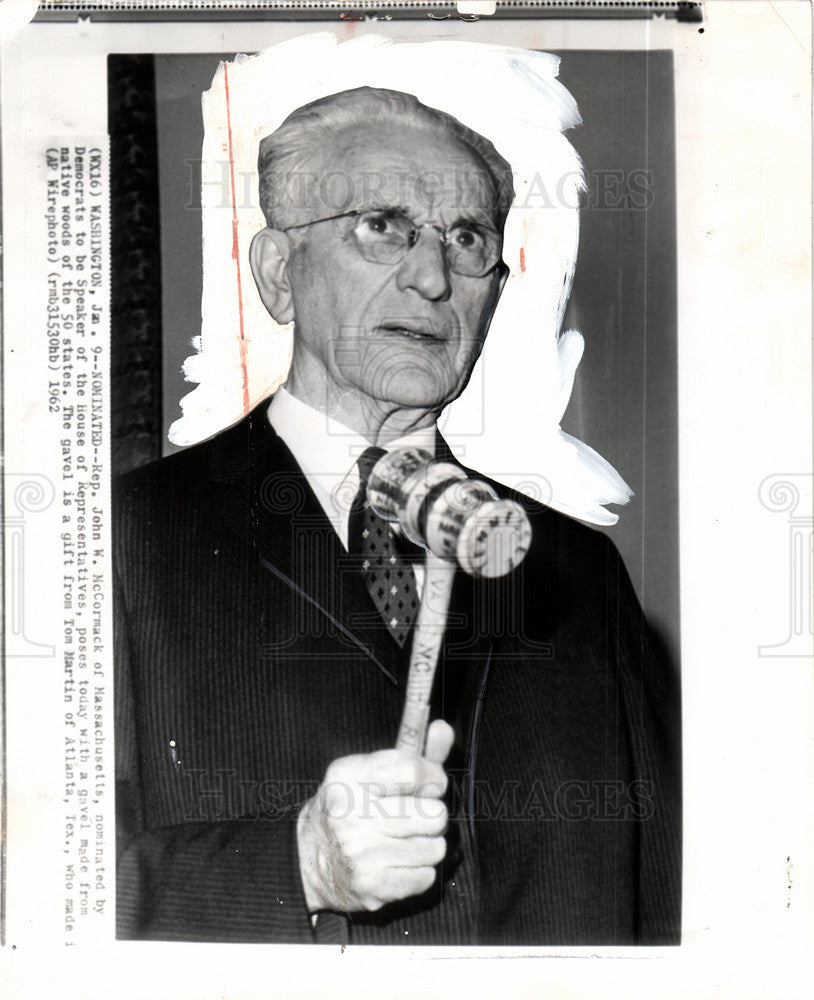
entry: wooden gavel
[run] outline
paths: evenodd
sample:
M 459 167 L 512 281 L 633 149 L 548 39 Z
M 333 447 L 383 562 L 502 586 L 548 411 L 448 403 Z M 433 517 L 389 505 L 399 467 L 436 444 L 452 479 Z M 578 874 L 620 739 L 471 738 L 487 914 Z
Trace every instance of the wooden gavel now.
M 423 753 L 429 716 L 432 685 L 445 630 L 454 574 L 457 567 L 476 577 L 498 577 L 510 573 L 523 559 L 531 542 L 531 527 L 523 508 L 515 501 L 500 498 L 488 484 L 468 477 L 463 469 L 453 463 L 435 460 L 428 452 L 417 448 L 403 448 L 384 454 L 374 466 L 368 479 L 368 500 L 373 511 L 384 520 L 398 523 L 405 536 L 426 550 L 424 587 L 414 630 L 404 708 L 395 748 Z

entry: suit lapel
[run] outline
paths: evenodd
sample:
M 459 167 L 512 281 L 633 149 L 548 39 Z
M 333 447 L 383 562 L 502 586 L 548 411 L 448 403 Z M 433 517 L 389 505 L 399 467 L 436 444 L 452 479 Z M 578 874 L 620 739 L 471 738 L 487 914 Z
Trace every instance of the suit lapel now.
M 266 415 L 267 403 L 262 404 L 222 437 L 213 459 L 211 476 L 221 489 L 223 514 L 230 527 L 249 542 L 265 570 L 320 612 L 395 685 L 402 684 L 406 675 L 406 657 L 389 636 L 356 568 L 352 565 L 324 511 L 286 445 L 273 430 Z
M 363 583 L 291 452 L 269 424 L 266 401 L 215 441 L 210 476 L 221 497 L 222 514 L 232 530 L 249 542 L 264 570 L 318 610 L 397 687 L 405 684 L 409 659 L 409 645 L 401 651 L 390 636 Z M 441 671 L 447 679 L 438 682 L 442 700 L 469 686 L 466 667 L 486 660 L 500 626 L 494 615 L 504 599 L 502 580 L 476 580 L 458 571 L 454 584 Z M 439 458 L 454 461 L 445 440 L 438 434 L 436 453 Z

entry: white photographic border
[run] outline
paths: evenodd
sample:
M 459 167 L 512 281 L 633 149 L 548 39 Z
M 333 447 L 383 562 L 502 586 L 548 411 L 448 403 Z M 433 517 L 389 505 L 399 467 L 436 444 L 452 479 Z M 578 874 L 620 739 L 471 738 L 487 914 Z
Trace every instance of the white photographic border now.
M 6 789 L 5 942 L 0 957 L 5 994 L 17 997 L 279 997 L 344 996 L 363 997 L 518 996 L 743 1000 L 810 996 L 814 901 L 811 854 L 814 709 L 810 651 L 810 581 L 805 560 L 811 544 L 811 83 L 811 8 L 804 0 L 706 3 L 704 27 L 657 19 L 636 21 L 528 20 L 337 22 L 334 31 L 385 32 L 412 39 L 455 36 L 546 49 L 673 48 L 676 71 L 678 218 L 681 593 L 685 803 L 683 943 L 671 949 L 347 949 L 270 945 L 203 945 L 114 941 L 112 904 L 92 940 L 66 947 L 61 903 L 61 859 L 55 831 L 63 825 L 62 780 L 61 683 L 50 684 L 46 660 L 6 660 Z M 54 449 L 47 422 L 38 412 L 43 400 L 43 351 L 33 351 L 26 317 L 41 306 L 42 286 L 34 280 L 42 215 L 29 158 L 39 138 L 106 135 L 107 52 L 252 51 L 312 28 L 314 23 L 232 20 L 178 23 L 92 22 L 30 25 L 4 37 L 2 57 L 2 116 L 4 287 L 4 424 L 6 472 L 6 604 L 10 616 L 14 534 L 12 477 L 48 471 Z M 61 554 L 53 551 L 47 512 L 25 536 L 26 592 L 40 636 L 59 646 Z M 797 646 L 783 641 L 797 627 Z

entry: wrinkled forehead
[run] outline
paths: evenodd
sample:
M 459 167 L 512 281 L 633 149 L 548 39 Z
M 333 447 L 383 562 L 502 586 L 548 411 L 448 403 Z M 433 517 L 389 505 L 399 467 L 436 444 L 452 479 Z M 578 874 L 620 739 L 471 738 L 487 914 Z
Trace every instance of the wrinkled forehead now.
M 498 212 L 494 178 L 479 155 L 440 126 L 416 127 L 385 123 L 347 127 L 330 135 L 328 140 L 307 152 L 282 179 L 292 219 L 292 225 L 349 211 L 376 208 L 401 208 L 417 221 L 434 221 L 448 225 L 461 219 L 495 224 Z

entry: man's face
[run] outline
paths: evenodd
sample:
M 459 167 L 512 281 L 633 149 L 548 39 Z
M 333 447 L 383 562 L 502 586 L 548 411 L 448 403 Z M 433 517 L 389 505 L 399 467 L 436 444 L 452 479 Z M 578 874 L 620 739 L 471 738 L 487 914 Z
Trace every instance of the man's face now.
M 295 323 L 294 368 L 325 378 L 325 409 L 332 413 L 347 394 L 354 394 L 373 415 L 398 409 L 439 410 L 462 391 L 481 349 L 490 316 L 483 315 L 488 299 L 494 304 L 497 276 L 494 268 L 482 276 L 466 276 L 450 271 L 439 232 L 427 226 L 419 230 L 417 241 L 398 262 L 385 264 L 362 257 L 353 234 L 358 220 L 351 216 L 287 231 L 292 246 L 286 270 L 293 300 Z M 304 223 L 353 210 L 400 209 L 417 225 L 429 223 L 443 230 L 463 220 L 495 229 L 496 204 L 485 166 L 465 147 L 452 140 L 442 129 L 378 125 L 345 129 L 302 165 L 303 171 L 319 179 L 295 208 L 291 224 Z

